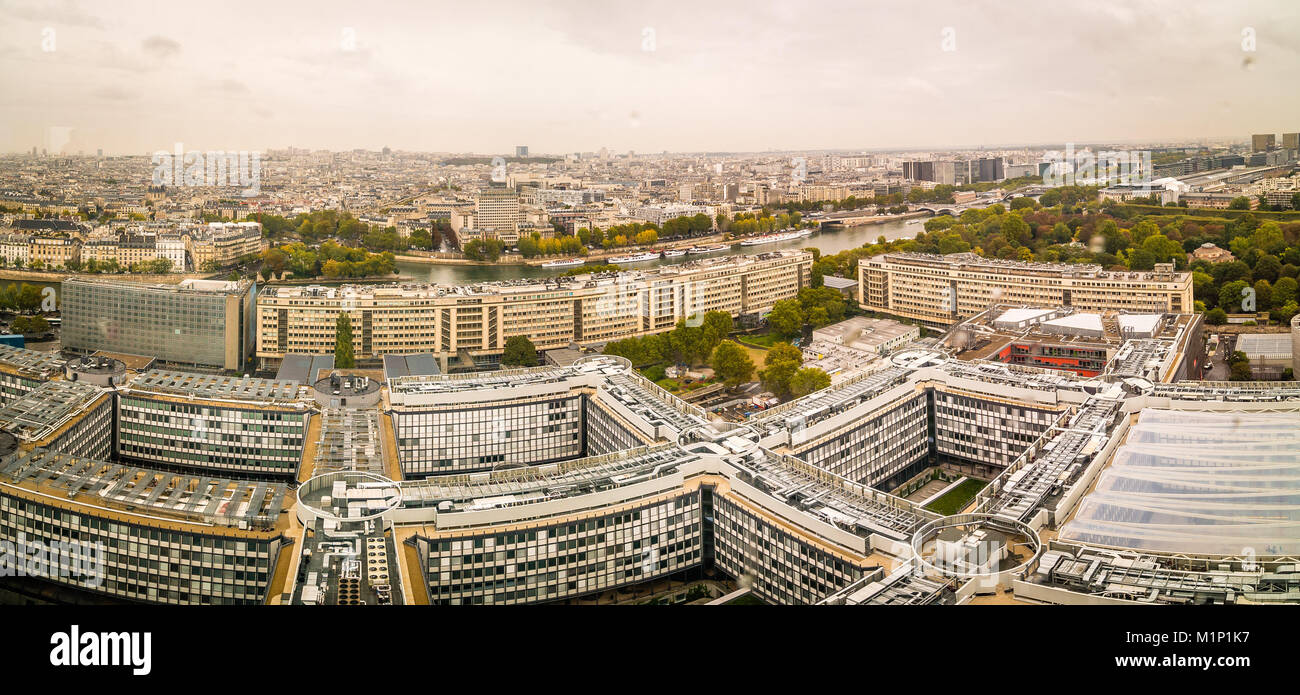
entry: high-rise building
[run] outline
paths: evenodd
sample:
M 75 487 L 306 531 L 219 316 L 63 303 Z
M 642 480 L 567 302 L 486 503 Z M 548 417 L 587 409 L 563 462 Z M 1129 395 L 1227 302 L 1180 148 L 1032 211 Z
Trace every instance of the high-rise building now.
M 1282 148 L 1289 150 L 1300 150 L 1300 133 L 1282 133 Z
M 1273 148 L 1276 143 L 1276 136 L 1273 134 L 1254 134 L 1252 137 L 1252 151 L 1257 152 L 1262 152 Z
M 176 285 L 144 285 L 139 283 L 91 280 L 71 278 L 61 283 L 62 344 L 67 349 L 88 353 L 99 351 L 152 356 L 164 362 L 231 370 L 243 370 L 251 354 L 254 335 L 253 306 L 256 291 L 254 283 L 247 280 L 237 281 L 185 280 Z
M 515 156 L 520 158 L 529 157 L 529 149 L 527 145 L 523 146 L 515 146 Z
M 512 236 L 517 232 L 520 219 L 520 212 L 518 192 L 511 186 L 494 184 L 480 191 L 476 206 L 476 220 L 478 228 L 487 231 L 508 233 L 504 236 Z

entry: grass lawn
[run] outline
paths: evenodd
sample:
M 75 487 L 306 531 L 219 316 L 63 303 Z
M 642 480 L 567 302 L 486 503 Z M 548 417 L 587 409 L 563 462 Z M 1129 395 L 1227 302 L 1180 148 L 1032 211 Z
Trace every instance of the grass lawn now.
M 776 336 L 770 333 L 763 334 L 754 334 L 736 335 L 735 339 L 743 344 L 765 349 L 773 346 L 776 342 L 780 342 Z
M 966 507 L 979 491 L 987 485 L 987 481 L 969 478 L 940 497 L 925 505 L 925 509 L 947 516 L 959 513 Z

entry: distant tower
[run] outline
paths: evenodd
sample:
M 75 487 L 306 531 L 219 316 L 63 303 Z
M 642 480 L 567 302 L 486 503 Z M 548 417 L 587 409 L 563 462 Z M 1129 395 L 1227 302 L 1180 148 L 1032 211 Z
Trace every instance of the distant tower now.
M 515 156 L 518 158 L 524 158 L 529 156 L 529 149 L 527 145 L 523 146 L 515 146 Z

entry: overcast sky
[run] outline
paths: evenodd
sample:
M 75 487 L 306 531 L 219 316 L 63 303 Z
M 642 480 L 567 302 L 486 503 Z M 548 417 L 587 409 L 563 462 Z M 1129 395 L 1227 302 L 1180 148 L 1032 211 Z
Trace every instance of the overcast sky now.
M 69 152 L 147 153 L 183 142 L 186 149 L 351 148 L 500 153 L 526 143 L 535 154 L 611 149 L 637 152 L 971 146 L 1011 143 L 1168 140 L 1300 131 L 1300 4 L 1297 0 L 1109 2 L 916 1 L 903 2 L 787 0 L 783 2 L 490 0 L 253 2 L 149 2 L 1 0 L 0 5 L 0 151 L 42 147 L 50 128 L 72 128 Z M 1247 28 L 1253 30 L 1254 52 L 1243 50 Z

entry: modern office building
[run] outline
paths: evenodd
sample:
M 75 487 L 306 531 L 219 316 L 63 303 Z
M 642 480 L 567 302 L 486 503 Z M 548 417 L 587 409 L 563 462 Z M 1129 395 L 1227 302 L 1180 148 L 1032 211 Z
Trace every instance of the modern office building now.
M 1252 152 L 1264 152 L 1273 149 L 1276 144 L 1276 136 L 1273 134 L 1254 134 L 1252 137 Z
M 137 283 L 70 278 L 61 283 L 62 339 L 64 348 L 84 353 L 105 352 L 152 356 L 166 363 L 239 371 L 246 369 L 252 354 L 254 331 L 253 313 L 256 285 L 249 281 L 185 280 L 175 285 L 146 285 Z
M 119 387 L 117 398 L 117 433 L 115 454 L 119 460 L 190 471 L 244 477 L 292 479 L 299 472 L 312 414 L 309 399 L 301 393 L 299 382 L 193 374 L 152 370 Z
M 1096 265 L 1023 262 L 983 258 L 972 253 L 942 255 L 901 252 L 889 253 L 862 260 L 859 264 L 859 301 L 863 307 L 915 320 L 931 327 L 944 328 L 982 312 L 996 304 L 1016 304 L 1041 307 L 1070 307 L 1085 311 L 1187 313 L 1193 308 L 1191 274 L 1174 271 L 1172 264 L 1157 264 L 1155 271 L 1109 272 Z
M 354 353 L 359 360 L 376 360 L 388 353 L 431 353 L 441 360 L 443 373 L 451 371 L 451 360 L 468 365 L 497 363 L 510 336 L 526 335 L 540 351 L 575 344 L 587 345 L 671 330 L 679 320 L 717 310 L 739 317 L 764 315 L 777 301 L 793 297 L 810 282 L 811 255 L 801 251 L 783 251 L 756 255 L 713 258 L 651 270 L 460 286 L 413 284 L 328 287 L 304 286 L 266 288 L 258 296 L 258 357 L 265 363 L 276 363 L 289 353 L 324 354 L 334 352 L 337 316 L 346 310 L 352 320 Z
M 0 345 L 0 408 L 34 390 L 47 381 L 58 378 L 66 362 L 59 353 L 38 351 L 6 345 Z
M 281 512 L 287 490 L 284 485 L 179 474 L 139 467 L 129 467 L 53 449 L 8 452 L 0 461 L 0 538 L 9 543 L 59 549 L 63 563 L 55 575 L 42 577 L 43 581 L 127 602 L 198 605 L 265 603 L 270 594 L 289 520 Z
M 521 221 L 519 195 L 514 187 L 506 185 L 492 185 L 480 190 L 476 205 L 476 228 L 492 233 L 513 245 Z

